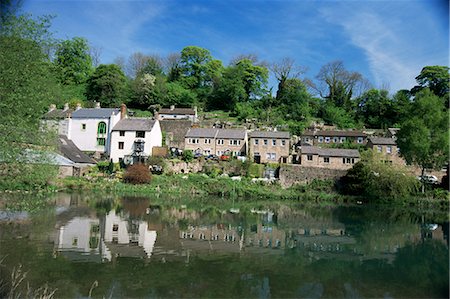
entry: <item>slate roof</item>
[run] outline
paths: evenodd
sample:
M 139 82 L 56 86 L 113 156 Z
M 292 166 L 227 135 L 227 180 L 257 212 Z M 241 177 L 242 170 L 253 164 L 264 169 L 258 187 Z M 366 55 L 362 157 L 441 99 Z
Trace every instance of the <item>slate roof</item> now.
M 246 130 L 242 129 L 218 129 L 218 133 L 216 138 L 231 139 L 245 139 L 246 135 Z
M 184 115 L 195 115 L 195 110 L 191 108 L 176 108 L 172 109 L 168 108 L 162 108 L 157 112 L 160 114 L 165 114 Z
M 156 121 L 152 119 L 148 118 L 124 118 L 117 123 L 112 130 L 113 131 L 151 131 Z
M 369 142 L 370 142 L 375 145 L 396 145 L 396 144 L 395 140 L 391 138 L 381 137 L 371 137 L 370 139 L 369 137 Z
M 317 131 L 306 131 L 301 135 L 304 136 L 318 136 L 337 137 L 365 137 L 368 135 L 360 131 L 339 130 L 321 130 Z
M 254 131 L 249 133 L 249 137 L 252 138 L 267 138 L 284 139 L 288 139 L 290 138 L 290 134 L 289 132 L 277 131 Z
M 188 130 L 185 136 L 187 138 L 195 137 L 208 138 L 215 138 L 218 132 L 218 129 L 210 128 L 192 128 Z
M 72 118 L 109 118 L 113 113 L 116 114 L 120 113 L 120 109 L 116 108 L 80 108 L 82 109 L 75 110 L 72 114 Z
M 70 140 L 65 136 L 63 135 L 59 135 L 58 142 L 58 148 L 62 155 L 67 158 L 76 163 L 91 164 L 96 164 L 96 162 L 91 158 L 83 152 Z
M 55 109 L 53 110 L 48 112 L 42 117 L 45 119 L 63 119 L 70 116 L 73 111 L 72 109 L 63 110 L 61 109 Z
M 360 157 L 359 152 L 358 150 L 350 149 L 346 149 L 326 148 L 322 148 L 311 146 L 303 146 L 301 149 L 301 153 L 304 154 L 310 154 L 322 156 L 335 157 Z

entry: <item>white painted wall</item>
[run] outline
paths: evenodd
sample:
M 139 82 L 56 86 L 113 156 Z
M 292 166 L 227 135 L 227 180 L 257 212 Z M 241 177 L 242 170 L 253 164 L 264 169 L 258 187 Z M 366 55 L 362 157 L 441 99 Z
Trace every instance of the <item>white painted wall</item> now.
M 91 249 L 89 243 L 91 227 L 93 225 L 99 225 L 99 220 L 94 218 L 94 219 L 83 217 L 76 217 L 71 220 L 65 225 L 60 227 L 59 232 L 59 240 L 58 249 L 62 250 L 66 250 L 68 249 L 76 251 L 89 252 L 93 251 L 98 252 L 100 248 Z M 76 245 L 73 245 L 75 238 L 76 240 Z
M 131 155 L 134 150 L 134 142 L 139 139 L 143 139 L 145 142 L 144 147 L 144 151 L 145 155 L 150 156 L 152 155 L 152 148 L 156 146 L 162 146 L 162 134 L 159 121 L 156 121 L 151 131 L 145 131 L 145 138 L 136 138 L 136 131 L 125 131 L 125 136 L 120 136 L 120 131 L 113 131 L 111 134 L 111 139 L 110 158 L 115 163 L 119 162 L 119 158 L 124 158 L 125 155 Z M 124 149 L 119 149 L 119 142 L 124 142 Z
M 80 150 L 85 151 L 92 151 L 105 153 L 109 153 L 111 134 L 112 129 L 115 125 L 120 119 L 120 113 L 114 114 L 108 119 L 96 118 L 74 118 L 70 119 L 68 128 L 69 134 L 67 135 L 69 139 L 71 139 Z M 98 124 L 102 121 L 106 123 L 107 129 L 107 134 L 105 135 L 106 141 L 105 146 L 97 146 L 97 134 Z M 82 131 L 82 124 L 86 124 L 86 129 Z

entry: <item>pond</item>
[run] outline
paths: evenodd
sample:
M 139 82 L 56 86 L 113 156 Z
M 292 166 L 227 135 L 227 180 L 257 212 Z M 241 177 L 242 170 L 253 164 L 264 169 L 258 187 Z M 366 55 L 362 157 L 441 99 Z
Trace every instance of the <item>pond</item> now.
M 1 298 L 6 297 L 11 289 L 11 279 L 17 286 L 13 293 L 23 298 L 29 283 L 30 289 L 54 291 L 55 298 L 121 298 L 125 297 L 152 298 L 354 298 L 437 298 L 448 297 L 449 281 L 449 224 L 405 211 L 373 206 L 333 207 L 307 207 L 280 204 L 270 208 L 258 207 L 223 210 L 220 206 L 211 206 L 202 210 L 183 205 L 175 206 L 155 204 L 152 198 L 134 197 L 107 197 L 58 194 L 50 206 L 33 213 L 8 210 L 3 206 L 0 216 Z M 10 278 L 13 271 L 16 279 Z

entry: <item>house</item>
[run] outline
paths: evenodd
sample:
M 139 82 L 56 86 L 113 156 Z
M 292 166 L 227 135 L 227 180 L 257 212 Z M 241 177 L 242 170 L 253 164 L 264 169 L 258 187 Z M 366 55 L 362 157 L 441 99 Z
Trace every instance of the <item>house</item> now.
M 90 167 L 95 165 L 96 161 L 94 160 L 85 153 L 80 150 L 75 144 L 64 135 L 58 135 L 58 149 L 61 154 L 66 158 L 73 162 L 75 165 L 75 167 L 80 170 L 74 173 L 80 175 L 81 175 L 83 171 Z
M 341 144 L 346 142 L 350 142 L 358 144 L 366 144 L 367 140 L 367 134 L 361 131 L 351 130 L 310 130 L 304 132 L 301 137 L 301 144 L 317 145 L 328 144 Z
M 220 156 L 225 153 L 230 153 L 234 156 L 247 156 L 247 133 L 245 129 L 226 129 L 204 128 L 190 128 L 185 135 L 185 149 L 191 150 L 197 154 L 208 155 L 213 154 Z
M 109 154 L 110 142 L 110 137 L 112 129 L 120 120 L 126 118 L 126 107 L 123 103 L 120 109 L 114 108 L 101 108 L 98 102 L 96 108 L 81 108 L 80 106 L 73 112 L 69 121 L 68 139 L 72 140 L 80 150 L 85 151 L 94 152 L 98 154 Z
M 399 165 L 406 165 L 405 161 L 399 156 L 400 149 L 397 147 L 395 139 L 391 138 L 381 137 L 370 137 L 367 143 L 367 147 L 373 150 L 373 151 L 381 154 L 385 162 L 394 164 Z
M 69 108 L 68 102 L 66 103 L 63 109 L 57 109 L 55 104 L 50 105 L 49 111 L 43 116 L 42 123 L 45 128 L 56 131 L 58 135 L 68 135 L 69 123 L 69 119 L 73 110 Z
M 278 162 L 287 163 L 290 153 L 290 136 L 289 132 L 271 131 L 254 131 L 249 133 L 249 156 L 257 163 L 274 163 Z
M 304 166 L 316 167 L 334 169 L 348 169 L 352 167 L 356 163 L 360 160 L 360 155 L 358 150 L 348 149 L 325 148 L 321 148 L 313 146 L 302 146 L 300 156 L 300 164 Z
M 387 133 L 387 137 L 396 140 L 397 137 L 396 136 L 398 132 L 401 129 L 397 128 L 388 128 Z
M 180 120 L 166 119 L 164 120 L 160 120 L 161 131 L 163 132 L 164 140 L 166 146 L 170 148 L 179 149 L 184 149 L 185 140 L 185 136 L 187 132 L 192 126 L 192 121 L 188 120 Z
M 114 163 L 123 161 L 127 164 L 132 164 L 144 160 L 153 154 L 153 147 L 160 147 L 162 144 L 162 134 L 159 121 L 148 118 L 123 118 L 114 126 L 111 133 L 110 154 L 110 158 Z
M 162 120 L 171 119 L 187 119 L 191 121 L 192 122 L 196 122 L 197 120 L 197 107 L 191 108 L 177 108 L 173 105 L 169 107 L 171 108 L 162 108 L 157 112 L 155 114 L 155 118 L 158 119 Z

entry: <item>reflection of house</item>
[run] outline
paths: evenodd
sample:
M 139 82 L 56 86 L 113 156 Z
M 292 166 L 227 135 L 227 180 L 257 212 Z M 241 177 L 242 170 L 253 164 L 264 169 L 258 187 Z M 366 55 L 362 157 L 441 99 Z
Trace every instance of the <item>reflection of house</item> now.
M 323 168 L 338 169 L 348 169 L 352 167 L 355 163 L 359 161 L 360 157 L 358 150 L 346 149 L 325 148 L 321 148 L 312 146 L 302 146 L 301 151 L 301 160 L 300 164 L 304 166 L 319 167 Z
M 158 120 L 154 120 L 147 118 L 124 118 L 117 123 L 112 130 L 111 135 L 111 142 L 110 157 L 114 163 L 122 160 L 126 157 L 131 157 L 137 159 L 151 156 L 153 147 L 160 146 L 162 145 L 162 135 L 160 125 Z
M 74 142 L 79 149 L 83 151 L 89 151 L 103 153 L 108 153 L 110 142 L 110 134 L 112 129 L 119 120 L 126 117 L 126 107 L 122 106 L 121 110 L 114 108 L 101 108 L 98 104 L 96 108 L 82 108 L 78 107 L 72 114 L 72 116 L 69 122 L 69 128 L 67 137 Z
M 367 135 L 363 131 L 330 130 L 312 130 L 310 131 L 306 131 L 302 134 L 301 139 L 302 144 L 318 145 L 325 144 L 340 144 L 348 142 L 359 144 L 366 144 Z
M 198 154 L 207 155 L 214 154 L 219 156 L 227 152 L 228 152 L 235 156 L 245 156 L 247 152 L 247 132 L 243 129 L 225 129 L 203 128 L 190 128 L 185 135 L 185 148 L 193 151 Z
M 255 162 L 260 163 L 278 162 L 287 163 L 290 152 L 290 136 L 289 132 L 269 131 L 255 131 L 250 133 L 249 134 L 249 154 Z
M 162 108 L 156 113 L 155 114 L 155 118 L 157 118 L 161 120 L 172 119 L 188 119 L 193 122 L 197 122 L 197 107 L 191 108 L 177 108 L 173 105 L 169 107 L 171 108 Z
M 368 139 L 367 147 L 373 150 L 373 151 L 381 154 L 386 162 L 395 164 L 400 165 L 405 165 L 404 161 L 399 155 L 399 149 L 396 144 L 395 140 L 392 138 L 376 137 L 372 137 Z

